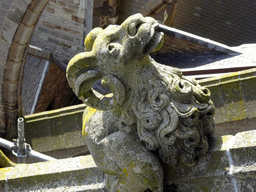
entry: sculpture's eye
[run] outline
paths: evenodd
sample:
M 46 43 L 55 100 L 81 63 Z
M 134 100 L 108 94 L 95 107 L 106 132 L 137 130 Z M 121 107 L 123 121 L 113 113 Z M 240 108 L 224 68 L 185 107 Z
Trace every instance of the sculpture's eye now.
M 129 25 L 128 32 L 130 36 L 135 36 L 137 34 L 139 27 L 143 24 L 140 22 L 138 23 L 132 23 Z
M 116 56 L 118 55 L 120 50 L 118 45 L 115 43 L 110 43 L 109 45 L 108 43 L 107 49 L 108 47 L 108 51 L 111 55 Z

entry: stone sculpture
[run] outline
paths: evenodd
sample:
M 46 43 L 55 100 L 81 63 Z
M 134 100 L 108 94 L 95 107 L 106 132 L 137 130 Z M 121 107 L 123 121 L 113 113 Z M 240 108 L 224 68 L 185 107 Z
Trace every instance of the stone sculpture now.
M 77 55 L 71 59 L 67 68 L 67 78 L 70 85 L 78 97 L 88 106 L 85 111 L 83 119 L 83 132 L 89 149 L 98 167 L 107 175 L 106 184 L 109 191 L 119 191 L 124 192 L 163 191 L 163 171 L 162 164 L 166 163 L 176 167 L 181 164 L 190 166 L 194 164 L 199 156 L 205 155 L 209 149 L 209 142 L 215 126 L 213 116 L 215 109 L 210 97 L 210 91 L 198 84 L 195 80 L 184 77 L 179 69 L 156 63 L 148 54 L 159 49 L 163 43 L 163 33 L 155 31 L 159 23 L 152 18 L 136 14 L 128 18 L 120 25 L 110 25 L 106 29 L 94 28 L 87 36 L 85 40 L 86 51 Z M 103 87 L 108 86 L 112 92 L 109 96 L 99 97 L 92 88 L 95 82 L 100 79 Z

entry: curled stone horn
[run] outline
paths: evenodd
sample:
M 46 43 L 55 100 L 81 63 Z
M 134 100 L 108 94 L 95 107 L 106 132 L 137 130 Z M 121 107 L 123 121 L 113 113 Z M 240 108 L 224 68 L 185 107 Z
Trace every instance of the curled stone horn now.
M 70 86 L 78 97 L 80 99 L 87 105 L 94 108 L 102 110 L 108 110 L 114 108 L 114 107 L 123 103 L 125 96 L 125 90 L 124 86 L 120 80 L 113 75 L 109 75 L 102 77 L 103 76 L 98 67 L 97 64 L 96 54 L 94 53 L 93 48 L 94 43 L 99 34 L 103 31 L 101 28 L 96 28 L 90 32 L 87 36 L 85 40 L 85 48 L 86 52 L 81 53 L 72 58 L 69 63 L 67 69 L 67 79 Z M 104 97 L 101 99 L 96 96 L 92 90 L 94 83 L 101 78 L 101 84 L 103 87 L 108 85 L 113 94 L 113 97 Z

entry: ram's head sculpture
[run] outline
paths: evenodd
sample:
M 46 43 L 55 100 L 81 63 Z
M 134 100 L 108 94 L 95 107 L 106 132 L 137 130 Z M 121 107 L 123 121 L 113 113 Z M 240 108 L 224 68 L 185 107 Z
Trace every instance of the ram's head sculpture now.
M 67 79 L 74 92 L 88 106 L 85 111 L 83 121 L 83 133 L 86 139 L 88 147 L 98 167 L 112 179 L 107 179 L 107 186 L 110 191 L 144 191 L 148 189 L 152 191 L 163 191 L 163 172 L 162 163 L 178 166 L 180 164 L 193 165 L 198 157 L 207 154 L 209 147 L 209 140 L 213 132 L 214 126 L 213 116 L 215 109 L 210 97 L 210 91 L 206 88 L 200 86 L 195 80 L 184 77 L 179 69 L 162 65 L 154 61 L 148 54 L 159 49 L 163 43 L 163 33 L 155 31 L 158 25 L 157 20 L 137 14 L 128 18 L 120 25 L 111 25 L 105 29 L 95 28 L 87 35 L 85 42 L 86 51 L 75 56 L 69 63 L 67 70 Z M 101 80 L 101 85 L 110 87 L 112 94 L 100 98 L 92 88 L 97 80 Z

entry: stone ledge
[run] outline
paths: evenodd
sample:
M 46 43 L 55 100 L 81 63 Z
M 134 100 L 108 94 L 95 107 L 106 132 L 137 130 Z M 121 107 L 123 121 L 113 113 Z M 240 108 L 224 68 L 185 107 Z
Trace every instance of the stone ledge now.
M 256 94 L 256 68 L 252 68 L 254 69 L 245 70 L 224 75 L 211 78 L 204 79 L 198 81 L 200 85 L 207 87 L 211 92 L 211 97 L 216 107 L 216 112 L 215 119 L 217 124 L 227 122 L 255 118 L 256 116 L 256 110 L 255 112 L 256 104 L 255 96 Z
M 256 139 L 256 130 L 238 133 L 234 136 L 228 135 L 215 138 L 211 152 L 198 161 L 196 165 L 189 167 L 182 167 L 174 168 L 165 164 L 165 181 L 174 186 L 181 192 L 192 191 L 236 191 L 249 191 L 256 188 Z M 32 164 L 22 164 L 15 167 L 4 168 L 0 169 L 0 191 L 35 191 L 58 191 L 62 190 L 71 191 L 85 191 L 104 192 L 104 175 L 97 167 L 90 155 L 78 157 Z
M 4 168 L 0 169 L 0 191 L 16 192 L 17 191 L 23 192 L 28 191 L 40 191 L 44 192 L 55 191 L 74 191 L 103 192 L 104 182 L 103 173 L 99 171 L 94 162 L 91 156 L 83 156 L 74 158 L 70 158 L 62 160 L 51 161 L 39 163 L 29 164 L 22 164 L 15 167 Z
M 24 117 L 26 122 L 25 127 L 26 132 L 25 133 L 26 141 L 31 145 L 34 150 L 41 152 L 51 151 L 76 147 L 85 146 L 85 141 L 82 136 L 81 132 L 82 122 L 82 115 L 84 110 L 86 106 L 84 104 L 76 105 L 75 106 L 67 107 L 50 111 L 45 111 L 45 112 L 28 115 Z
M 29 44 L 28 53 L 30 54 L 44 59 L 49 60 L 50 60 L 51 56 L 51 53 L 49 52 L 44 51 L 41 49 L 37 47 L 30 45 Z
M 165 179 L 169 181 L 170 184 L 177 186 L 178 191 L 235 191 L 235 187 L 239 191 L 245 191 L 256 188 L 256 130 L 251 131 L 241 132 L 234 136 L 228 135 L 220 137 L 216 137 L 214 143 L 212 151 L 208 154 L 199 160 L 197 165 L 189 167 L 180 167 L 175 169 L 167 165 L 165 167 L 166 174 L 165 175 Z

